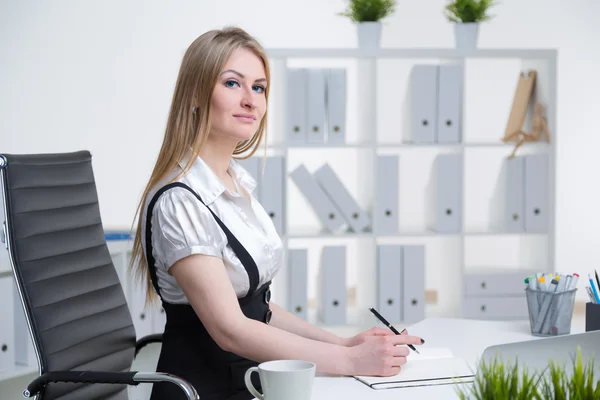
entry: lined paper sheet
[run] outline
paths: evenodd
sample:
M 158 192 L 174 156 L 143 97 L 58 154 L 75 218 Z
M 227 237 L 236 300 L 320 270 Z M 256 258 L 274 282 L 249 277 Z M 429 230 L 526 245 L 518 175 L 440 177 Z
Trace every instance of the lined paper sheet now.
M 407 357 L 407 362 L 401 369 L 397 375 L 388 377 L 360 376 L 355 376 L 355 378 L 374 389 L 384 389 L 436 385 L 462 383 L 472 382 L 476 372 L 462 359 L 454 356 L 450 350 L 446 348 L 419 348 L 420 355 L 413 352 Z

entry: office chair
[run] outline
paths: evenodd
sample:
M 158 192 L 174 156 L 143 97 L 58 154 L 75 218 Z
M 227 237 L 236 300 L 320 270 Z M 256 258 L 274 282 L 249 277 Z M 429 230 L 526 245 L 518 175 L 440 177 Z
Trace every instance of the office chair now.
M 127 385 L 165 381 L 179 386 L 190 400 L 199 400 L 198 393 L 187 381 L 167 373 L 130 371 L 133 360 L 139 349 L 149 343 L 161 341 L 162 335 L 151 335 L 137 340 L 129 309 L 105 240 L 91 160 L 91 154 L 87 151 L 58 154 L 12 155 L 8 154 L 0 155 L 0 184 L 5 210 L 2 239 L 8 250 L 13 272 L 38 361 L 40 375 L 29 384 L 22 395 L 40 400 L 106 399 L 115 400 L 127 400 Z

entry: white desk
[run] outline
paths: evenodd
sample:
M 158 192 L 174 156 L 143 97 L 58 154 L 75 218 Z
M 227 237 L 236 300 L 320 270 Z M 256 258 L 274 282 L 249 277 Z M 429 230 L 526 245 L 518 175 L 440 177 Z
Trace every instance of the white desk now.
M 540 339 L 530 334 L 529 320 L 511 322 L 501 321 L 485 321 L 442 318 L 430 318 L 414 325 L 408 329 L 409 333 L 420 336 L 426 341 L 425 346 L 449 348 L 455 355 L 462 358 L 474 368 L 479 358 L 487 347 L 498 344 Z M 375 399 L 379 400 L 440 399 L 457 399 L 456 389 L 458 385 L 446 385 L 423 387 L 375 390 L 351 377 L 343 377 L 318 375 L 315 379 L 314 383 L 312 400 L 328 400 L 336 398 L 347 400 L 354 400 Z M 583 324 L 574 318 L 571 333 L 579 333 L 585 331 Z

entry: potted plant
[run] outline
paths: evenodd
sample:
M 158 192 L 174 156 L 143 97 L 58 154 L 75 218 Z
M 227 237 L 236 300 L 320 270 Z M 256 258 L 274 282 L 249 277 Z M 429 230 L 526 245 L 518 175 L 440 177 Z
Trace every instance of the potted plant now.
M 350 18 L 353 22 L 357 23 L 358 42 L 359 48 L 366 49 L 376 49 L 380 47 L 381 29 L 381 20 L 395 12 L 396 0 L 351 0 L 346 10 L 339 14 Z
M 493 17 L 488 14 L 488 9 L 495 5 L 495 0 L 452 0 L 445 6 L 445 14 L 449 21 L 454 23 L 455 31 L 455 39 L 456 47 L 461 50 L 471 50 L 476 48 L 479 31 L 479 26 L 481 22 L 489 20 Z
M 461 400 L 507 400 L 511 399 L 526 400 L 532 399 L 539 400 L 575 399 L 586 400 L 600 399 L 600 377 L 596 375 L 597 371 L 592 358 L 588 359 L 588 364 L 584 366 L 579 348 L 577 354 L 572 360 L 573 369 L 568 372 L 565 366 L 551 361 L 547 369 L 543 371 L 528 371 L 527 367 L 519 364 L 517 360 L 513 363 L 496 358 L 487 363 L 482 362 L 472 385 L 468 386 L 457 386 L 456 392 Z

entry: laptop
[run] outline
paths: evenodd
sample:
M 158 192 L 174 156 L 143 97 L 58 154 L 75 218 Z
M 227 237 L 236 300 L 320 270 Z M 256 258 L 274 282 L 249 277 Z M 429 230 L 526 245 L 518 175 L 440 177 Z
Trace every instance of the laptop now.
M 587 364 L 589 359 L 593 359 L 596 371 L 600 373 L 600 331 L 591 331 L 589 332 L 542 338 L 535 340 L 496 345 L 486 348 L 481 358 L 487 365 L 495 358 L 506 362 L 510 361 L 513 366 L 516 359 L 520 367 L 525 366 L 530 373 L 534 371 L 541 372 L 547 369 L 551 360 L 565 366 L 568 374 L 572 372 L 573 361 L 577 356 L 578 347 L 580 348 L 584 368 Z

